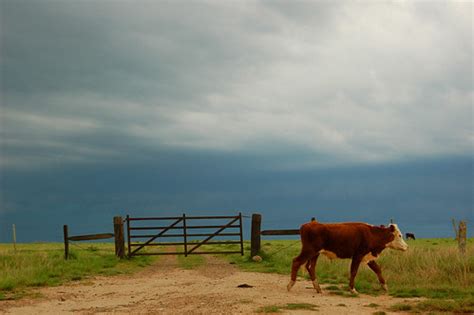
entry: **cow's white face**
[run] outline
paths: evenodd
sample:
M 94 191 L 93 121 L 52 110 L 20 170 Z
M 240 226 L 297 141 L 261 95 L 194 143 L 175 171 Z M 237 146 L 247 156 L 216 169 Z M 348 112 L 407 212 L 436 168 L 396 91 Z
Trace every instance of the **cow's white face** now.
M 408 245 L 406 243 L 403 239 L 402 234 L 400 230 L 396 224 L 390 224 L 389 227 L 392 232 L 394 236 L 394 240 L 385 246 L 394 249 L 405 251 L 408 249 Z

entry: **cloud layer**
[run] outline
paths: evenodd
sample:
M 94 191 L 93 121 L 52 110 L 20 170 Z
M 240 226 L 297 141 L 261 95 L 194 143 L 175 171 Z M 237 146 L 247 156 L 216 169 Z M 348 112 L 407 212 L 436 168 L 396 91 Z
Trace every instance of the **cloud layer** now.
M 264 156 L 290 156 L 274 167 L 304 167 L 379 162 L 438 156 L 473 154 L 473 84 L 472 3 L 376 3 L 368 4 L 312 2 L 164 2 L 75 2 L 1 1 L 2 84 L 1 89 L 1 168 L 33 167 L 57 163 L 93 163 L 126 159 L 137 154 L 152 158 L 157 153 L 172 149 Z

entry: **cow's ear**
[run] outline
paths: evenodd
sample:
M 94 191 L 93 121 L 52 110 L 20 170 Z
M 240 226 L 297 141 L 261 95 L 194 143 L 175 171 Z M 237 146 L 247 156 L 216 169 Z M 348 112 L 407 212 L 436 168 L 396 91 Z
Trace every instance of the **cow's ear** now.
M 395 226 L 394 225 L 390 225 L 389 228 L 391 232 L 394 232 L 395 230 Z

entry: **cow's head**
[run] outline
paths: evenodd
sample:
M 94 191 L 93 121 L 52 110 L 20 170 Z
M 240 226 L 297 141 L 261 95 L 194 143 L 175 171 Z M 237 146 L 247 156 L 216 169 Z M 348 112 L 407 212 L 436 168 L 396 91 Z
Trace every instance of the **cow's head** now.
M 402 234 L 400 230 L 396 224 L 390 224 L 388 228 L 391 233 L 392 233 L 394 237 L 392 241 L 385 246 L 394 249 L 405 251 L 408 249 L 408 245 L 406 243 L 403 239 Z

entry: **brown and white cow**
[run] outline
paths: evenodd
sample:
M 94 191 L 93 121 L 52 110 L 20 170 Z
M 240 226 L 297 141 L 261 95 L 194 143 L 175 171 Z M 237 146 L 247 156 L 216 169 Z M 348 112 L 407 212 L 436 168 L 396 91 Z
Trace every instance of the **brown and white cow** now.
M 323 254 L 330 258 L 351 258 L 349 289 L 353 293 L 358 293 L 354 288 L 354 280 L 360 264 L 365 263 L 375 272 L 383 289 L 388 290 L 382 274 L 380 266 L 374 261 L 386 247 L 404 251 L 408 249 L 408 245 L 404 242 L 401 232 L 396 224 L 390 224 L 389 227 L 379 226 L 374 226 L 364 223 L 348 223 L 322 224 L 316 221 L 312 221 L 301 226 L 300 230 L 300 234 L 302 245 L 301 253 L 293 259 L 291 274 L 291 279 L 287 287 L 288 291 L 292 288 L 296 281 L 297 273 L 301 265 L 305 263 L 314 287 L 318 293 L 322 292 L 317 280 L 315 272 L 317 260 L 320 254 Z

